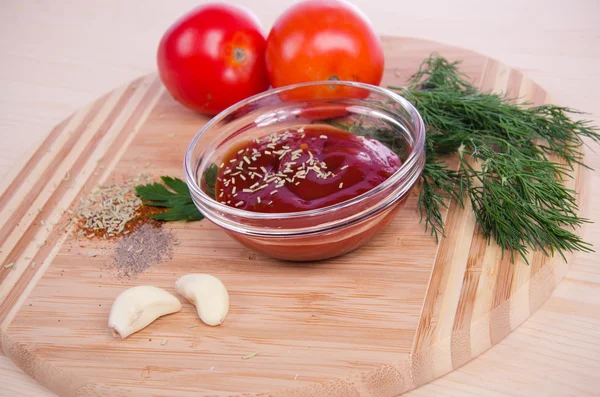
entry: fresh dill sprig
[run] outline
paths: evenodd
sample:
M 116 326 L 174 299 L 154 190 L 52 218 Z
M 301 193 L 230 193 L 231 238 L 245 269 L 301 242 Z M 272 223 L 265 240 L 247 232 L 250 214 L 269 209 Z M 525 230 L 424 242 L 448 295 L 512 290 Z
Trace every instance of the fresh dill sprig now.
M 595 142 L 600 142 L 599 130 L 587 121 L 573 121 L 569 115 L 580 113 L 569 108 L 552 105 L 533 106 L 493 93 L 479 92 L 458 69 L 458 62 L 451 62 L 436 54 L 431 54 L 411 78 L 407 88 L 393 87 L 415 105 L 428 128 L 426 140 L 427 158 L 423 173 L 419 202 L 419 207 L 426 226 L 436 238 L 443 232 L 442 210 L 448 198 L 461 200 L 464 196 L 470 200 L 478 223 L 485 235 L 510 252 L 513 259 L 515 252 L 525 259 L 530 249 L 539 250 L 550 256 L 557 252 L 563 256 L 568 251 L 591 251 L 591 246 L 571 231 L 588 220 L 579 217 L 574 191 L 563 187 L 575 164 L 583 165 L 582 138 L 586 137 Z M 440 161 L 449 154 L 458 154 L 459 165 L 457 170 L 449 170 Z

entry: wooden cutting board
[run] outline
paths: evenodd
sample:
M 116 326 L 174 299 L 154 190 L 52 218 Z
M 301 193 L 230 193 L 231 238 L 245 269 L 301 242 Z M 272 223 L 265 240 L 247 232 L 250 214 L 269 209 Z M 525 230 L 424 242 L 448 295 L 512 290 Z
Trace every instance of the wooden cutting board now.
M 240 246 L 208 221 L 167 224 L 179 241 L 172 258 L 131 280 L 119 279 L 109 268 L 114 242 L 73 238 L 68 213 L 96 184 L 146 172 L 153 176 L 182 174 L 182 157 L 190 139 L 207 120 L 173 102 L 154 73 L 109 93 L 55 127 L 22 168 L 10 178 L 0 199 L 0 333 L 2 350 L 28 374 L 61 396 L 336 396 L 394 396 L 439 377 L 485 351 L 510 333 L 545 301 L 568 268 L 560 258 L 549 259 L 536 253 L 530 255 L 529 263 L 511 264 L 495 244 L 488 245 L 475 225 L 472 212 L 452 204 L 446 215 L 447 236 L 438 244 L 422 230 L 414 194 L 390 226 L 365 247 L 342 257 L 317 263 L 288 263 L 269 259 Z M 223 326 L 212 328 L 200 323 L 191 304 L 184 303 L 182 311 L 162 318 L 126 340 L 113 339 L 106 325 L 111 303 L 121 291 L 133 285 L 152 284 L 174 292 L 175 279 L 190 272 L 208 272 L 221 278 L 230 291 L 231 311 Z M 433 42 L 410 38 L 384 37 L 386 68 L 383 84 L 402 85 L 425 57 L 435 51 L 450 59 L 463 61 L 461 68 L 482 90 L 493 90 L 539 104 L 550 101 L 546 92 L 519 72 L 481 54 Z M 587 175 L 579 168 L 570 184 L 577 189 Z M 254 352 L 259 354 L 246 361 L 241 357 Z M 14 262 L 13 270 L 3 267 Z

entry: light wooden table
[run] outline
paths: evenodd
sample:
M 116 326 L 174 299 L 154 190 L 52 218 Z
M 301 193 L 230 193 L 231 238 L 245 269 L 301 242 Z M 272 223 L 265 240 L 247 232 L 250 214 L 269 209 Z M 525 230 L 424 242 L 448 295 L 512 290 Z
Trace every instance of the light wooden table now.
M 3 0 L 0 4 L 0 49 L 3 55 L 0 67 L 0 179 L 20 166 L 28 152 L 56 124 L 75 110 L 112 88 L 155 69 L 155 49 L 162 33 L 173 20 L 202 1 L 181 0 L 176 2 L 155 0 L 53 1 Z M 592 113 L 588 116 L 600 125 L 600 2 L 596 0 L 506 0 L 502 2 L 474 0 L 433 0 L 412 2 L 393 0 L 354 0 L 356 4 L 370 17 L 381 34 L 422 37 L 468 48 L 487 54 L 520 69 L 550 92 L 557 102 Z M 600 395 L 600 267 L 597 254 L 579 254 L 572 260 L 570 271 L 547 303 L 516 331 L 491 350 L 454 372 L 408 394 L 414 396 L 561 396 Z M 24 374 L 5 357 L 0 355 L 0 396 L 53 396 Z M 590 217 L 599 223 L 582 229 L 583 236 L 600 248 L 600 178 L 595 171 L 586 187 Z M 235 1 L 253 9 L 267 28 L 292 0 L 241 0 Z M 589 150 L 588 163 L 600 169 L 600 160 Z

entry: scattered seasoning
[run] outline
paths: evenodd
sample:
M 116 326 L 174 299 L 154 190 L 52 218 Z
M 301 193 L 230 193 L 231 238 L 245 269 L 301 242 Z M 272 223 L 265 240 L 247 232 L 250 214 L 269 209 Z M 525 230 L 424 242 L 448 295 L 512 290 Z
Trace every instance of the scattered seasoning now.
M 258 352 L 254 352 L 252 353 L 251 353 L 242 357 L 243 361 L 244 360 L 250 359 L 254 357 L 258 354 Z
M 195 328 L 198 326 L 196 325 L 193 325 L 186 327 L 192 329 L 190 328 Z
M 256 138 L 254 142 L 259 144 L 266 140 L 266 146 L 273 151 L 264 151 L 265 154 L 271 154 L 281 159 L 291 153 L 291 161 L 287 161 L 284 165 L 284 170 L 279 172 L 272 172 L 263 166 L 259 166 L 263 174 L 256 172 L 259 168 L 251 165 L 262 154 L 254 148 L 250 159 L 246 154 L 250 148 L 238 150 L 237 155 L 241 157 L 228 160 L 229 163 L 239 163 L 234 168 L 226 167 L 221 175 L 230 177 L 222 179 L 222 186 L 227 187 L 236 183 L 234 176 L 239 176 L 245 182 L 248 176 L 253 180 L 258 177 L 261 181 L 240 190 L 244 193 L 254 193 L 271 186 L 275 188 L 268 194 L 274 194 L 287 183 L 298 186 L 301 179 L 306 179 L 309 172 L 313 172 L 321 179 L 327 179 L 337 176 L 334 172 L 327 170 L 326 162 L 320 162 L 315 159 L 305 143 L 301 144 L 299 149 L 293 150 L 289 145 L 285 144 L 288 138 L 298 133 L 304 133 L 299 130 L 297 132 L 287 131 L 282 134 L 274 133 L 260 139 Z M 225 194 L 225 188 L 220 188 L 217 196 L 228 204 L 229 200 L 223 198 Z M 298 165 L 296 160 L 300 159 L 306 150 L 309 158 L 302 161 Z M 242 200 L 238 200 L 234 205 L 239 208 L 246 203 Z M 237 188 L 233 187 L 231 191 L 231 197 L 237 197 Z M 320 135 L 320 139 L 327 139 L 327 135 Z M 260 200 L 256 200 L 258 204 L 262 204 Z
M 113 183 L 96 187 L 89 196 L 84 199 L 80 199 L 80 204 L 74 215 L 74 219 L 78 220 L 80 230 L 77 234 L 78 238 L 85 236 L 89 238 L 97 237 L 104 238 L 111 238 L 121 236 L 148 222 L 155 222 L 148 218 L 149 215 L 165 211 L 159 208 L 143 206 L 142 201 L 135 193 L 135 186 L 144 183 L 151 183 L 152 179 L 145 173 L 137 177 L 130 177 L 121 184 Z
M 209 369 L 209 372 L 213 372 L 215 368 L 215 366 L 211 366 Z
M 6 268 L 4 269 L 9 269 L 13 267 L 14 265 L 14 263 L 12 262 L 10 263 L 9 263 L 4 266 Z
M 160 344 L 162 345 L 166 345 L 168 341 L 167 339 L 163 339 Z
M 130 278 L 135 276 L 163 260 L 172 256 L 172 246 L 175 241 L 173 234 L 171 232 L 153 224 L 144 224 L 135 231 L 119 240 L 113 255 L 113 261 L 111 268 L 116 270 L 118 276 L 122 278 Z

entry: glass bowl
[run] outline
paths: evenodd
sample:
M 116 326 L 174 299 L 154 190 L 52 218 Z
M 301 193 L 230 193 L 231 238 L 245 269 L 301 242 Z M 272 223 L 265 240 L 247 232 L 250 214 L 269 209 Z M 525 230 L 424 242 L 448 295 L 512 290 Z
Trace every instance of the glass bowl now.
M 342 255 L 363 245 L 390 223 L 407 198 L 422 172 L 425 161 L 425 127 L 419 113 L 406 99 L 391 91 L 380 87 L 352 82 L 329 81 L 298 84 L 275 89 L 256 95 L 230 107 L 213 118 L 195 135 L 186 152 L 184 163 L 185 177 L 195 204 L 202 214 L 236 240 L 251 249 L 275 258 L 296 261 L 313 261 Z M 379 140 L 398 154 L 402 162 L 401 167 L 381 184 L 362 194 L 341 203 L 317 209 L 288 213 L 261 213 L 234 208 L 216 201 L 214 186 L 218 168 L 232 149 L 258 138 L 274 133 L 282 133 L 287 129 L 297 129 L 308 125 L 339 129 Z

